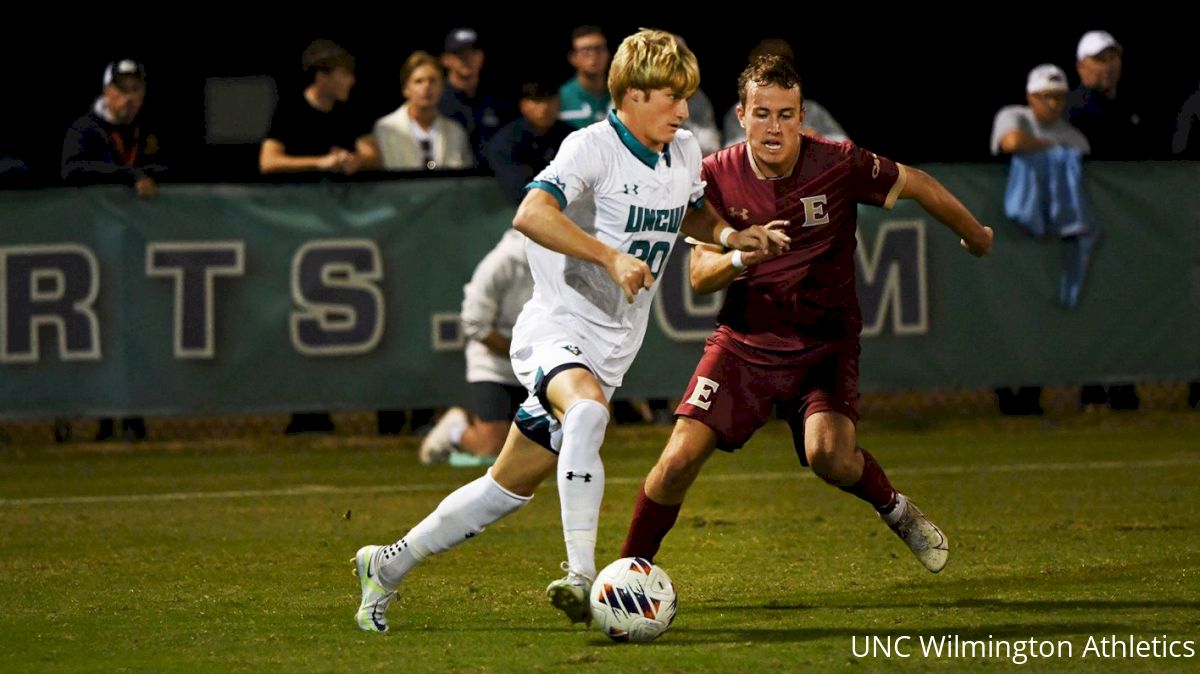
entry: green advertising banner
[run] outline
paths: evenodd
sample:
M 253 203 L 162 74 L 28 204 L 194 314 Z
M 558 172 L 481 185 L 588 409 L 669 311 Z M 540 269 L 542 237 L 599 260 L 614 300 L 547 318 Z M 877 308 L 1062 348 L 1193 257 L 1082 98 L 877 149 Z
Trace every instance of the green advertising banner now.
M 239 413 L 304 409 L 374 409 L 439 406 L 462 401 L 465 391 L 462 337 L 457 322 L 463 287 L 477 263 L 510 225 L 513 209 L 487 177 L 394 182 L 267 185 L 164 186 L 153 201 L 138 200 L 130 190 L 108 187 L 0 193 L 0 416 Z M 1192 163 L 1089 164 L 1087 185 L 1102 233 L 1076 308 L 1064 309 L 1058 302 L 1064 243 L 1032 239 L 1002 217 L 1005 166 L 924 166 L 998 233 L 994 255 L 976 260 L 960 249 L 956 237 L 909 201 L 889 212 L 865 207 L 860 210 L 858 284 L 864 315 L 862 382 L 864 391 L 1200 378 L 1200 165 Z M 678 246 L 665 274 L 644 346 L 625 383 L 624 396 L 678 397 L 691 374 L 722 297 L 693 295 L 687 284 L 686 246 Z

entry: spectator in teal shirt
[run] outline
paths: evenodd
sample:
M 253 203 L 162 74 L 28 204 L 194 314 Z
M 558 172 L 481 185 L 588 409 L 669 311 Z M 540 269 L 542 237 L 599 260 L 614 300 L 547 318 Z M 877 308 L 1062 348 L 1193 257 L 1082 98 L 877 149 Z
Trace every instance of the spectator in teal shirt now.
M 572 34 L 572 48 L 568 55 L 568 61 L 576 70 L 576 75 L 561 86 L 558 93 L 560 104 L 559 119 L 576 128 L 582 128 L 595 122 L 604 120 L 610 105 L 610 96 L 607 79 L 610 56 L 606 38 L 599 27 L 585 25 L 575 29 Z

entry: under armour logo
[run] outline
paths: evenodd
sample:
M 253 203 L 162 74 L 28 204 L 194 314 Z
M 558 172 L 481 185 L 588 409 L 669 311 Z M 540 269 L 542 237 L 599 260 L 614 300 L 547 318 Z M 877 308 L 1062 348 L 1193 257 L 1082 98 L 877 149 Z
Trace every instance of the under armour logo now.
M 592 477 L 591 473 L 579 474 L 572 471 L 568 471 L 566 474 L 566 479 L 572 480 L 576 477 L 580 478 L 586 483 L 590 483 Z
M 557 174 L 551 173 L 543 176 L 539 179 L 554 185 L 561 191 L 565 192 L 566 188 L 566 184 Z
M 631 193 L 637 196 L 640 185 L 634 183 L 631 188 L 630 184 L 624 184 L 624 188 L 623 193 L 627 195 Z
M 749 221 L 749 212 L 747 208 L 743 208 L 739 209 L 737 208 L 731 207 L 727 210 L 731 216 L 737 217 L 745 221 Z
M 581 349 L 574 345 L 564 345 L 562 348 L 566 350 L 576 356 L 581 356 Z

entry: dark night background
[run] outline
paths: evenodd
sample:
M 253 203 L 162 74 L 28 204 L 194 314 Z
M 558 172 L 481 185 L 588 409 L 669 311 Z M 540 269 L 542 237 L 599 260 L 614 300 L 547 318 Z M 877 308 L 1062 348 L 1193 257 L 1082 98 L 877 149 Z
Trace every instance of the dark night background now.
M 128 20 L 106 10 L 90 16 L 64 9 L 61 17 L 6 21 L 6 94 L 0 109 L 0 156 L 20 156 L 47 182 L 56 179 L 64 130 L 98 96 L 104 64 L 125 55 L 142 60 L 148 68 L 147 122 L 157 131 L 181 179 L 249 179 L 256 173 L 257 145 L 211 146 L 205 144 L 205 82 L 208 77 L 270 75 L 285 95 L 301 88 L 299 55 L 310 40 L 322 36 L 339 42 L 358 57 L 358 83 L 350 103 L 371 120 L 389 112 L 403 102 L 397 76 L 404 58 L 415 48 L 439 54 L 446 31 L 461 24 L 477 28 L 487 55 L 483 85 L 514 99 L 517 87 L 529 74 L 564 81 L 572 72 L 565 59 L 572 27 L 591 22 L 604 28 L 614 51 L 622 37 L 644 25 L 682 33 L 700 60 L 703 87 L 720 117 L 735 100 L 735 81 L 750 48 L 762 37 L 783 37 L 795 47 L 806 94 L 830 109 L 856 143 L 902 162 L 985 161 L 993 114 L 1004 104 L 1024 102 L 1024 80 L 1029 68 L 1043 62 L 1057 63 L 1076 85 L 1075 44 L 1086 29 L 1106 29 L 1126 48 L 1120 96 L 1133 100 L 1157 145 L 1147 149 L 1147 156 L 1166 156 L 1175 112 L 1200 81 L 1196 29 L 1174 10 L 1154 19 L 1090 13 L 1087 19 L 1040 19 L 1035 11 L 996 6 L 971 10 L 993 15 L 967 20 L 965 11 L 880 19 L 862 23 L 836 18 L 795 18 L 818 12 L 805 6 L 775 4 L 723 15 L 679 12 L 630 21 L 616 9 L 532 19 L 510 8 L 504 20 L 484 19 L 465 6 L 437 13 L 398 6 L 390 11 L 349 4 L 335 15 L 331 5 L 319 10 L 329 20 L 314 20 L 312 11 L 270 21 L 209 18 L 223 13 L 208 7 L 202 19 L 190 18 L 190 6 L 172 6 L 173 21 L 147 18 Z M 518 28 L 499 31 L 501 22 Z M 995 15 L 1002 8 L 1014 17 Z

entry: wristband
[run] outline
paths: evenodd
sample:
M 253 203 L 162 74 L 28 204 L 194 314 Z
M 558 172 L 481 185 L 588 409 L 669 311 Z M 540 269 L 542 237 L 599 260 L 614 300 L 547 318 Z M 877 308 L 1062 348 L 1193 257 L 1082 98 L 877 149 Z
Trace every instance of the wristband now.
M 735 229 L 727 225 L 721 232 L 719 236 L 719 241 L 722 246 L 727 248 L 729 247 L 728 240 L 736 231 Z
M 734 269 L 741 270 L 746 269 L 746 265 L 742 260 L 742 251 L 739 250 L 734 252 L 731 258 L 731 263 Z

